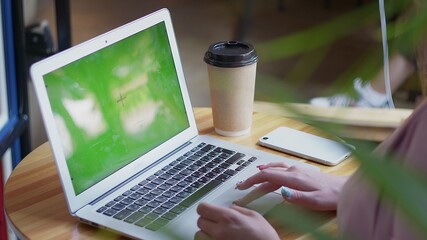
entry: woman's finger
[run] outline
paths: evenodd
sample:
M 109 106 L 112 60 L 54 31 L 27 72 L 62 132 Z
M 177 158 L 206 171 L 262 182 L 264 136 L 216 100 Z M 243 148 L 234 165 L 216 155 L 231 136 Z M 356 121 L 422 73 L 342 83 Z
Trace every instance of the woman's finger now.
M 253 210 L 243 207 L 236 205 L 232 205 L 231 208 L 244 215 L 249 216 L 257 214 L 259 214 L 259 213 Z
M 200 218 L 197 221 L 197 225 L 202 231 L 208 235 L 212 236 L 217 228 L 217 223 L 202 217 L 198 217 Z
M 257 168 L 261 170 L 272 167 L 276 167 L 285 168 L 285 169 L 289 167 L 290 166 L 283 162 L 271 162 L 273 163 L 269 163 L 264 165 L 258 165 Z
M 204 202 L 199 204 L 197 208 L 197 212 L 200 216 L 200 217 L 214 222 L 218 222 L 222 220 L 224 216 L 228 214 L 230 210 L 230 208 L 223 207 L 221 206 L 204 203 Z
M 268 182 L 279 185 L 281 185 L 285 182 L 289 181 L 289 173 L 280 169 L 271 168 L 267 168 L 262 170 L 254 175 L 243 181 L 237 184 L 236 187 L 241 190 L 244 190 L 249 188 L 257 184 Z
M 240 199 L 235 201 L 235 204 L 241 206 L 245 206 L 251 202 L 263 196 L 268 193 L 272 192 L 276 190 L 280 187 L 280 185 L 276 185 L 269 182 L 267 182 L 260 184 L 260 185 L 251 191 L 246 195 Z

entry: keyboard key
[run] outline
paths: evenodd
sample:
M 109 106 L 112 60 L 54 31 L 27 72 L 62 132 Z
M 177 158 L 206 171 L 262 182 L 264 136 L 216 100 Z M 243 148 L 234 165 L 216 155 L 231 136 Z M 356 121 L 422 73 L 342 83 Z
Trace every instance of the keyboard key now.
M 201 157 L 206 153 L 202 151 L 198 151 L 196 152 L 195 152 L 193 156 Z
M 218 164 L 224 161 L 224 159 L 220 158 L 216 157 L 218 158 L 213 159 L 212 162 L 213 163 L 217 163 Z
M 182 164 L 187 166 L 192 164 L 192 161 L 187 159 L 181 162 Z
M 193 183 L 192 182 L 191 187 L 196 188 L 198 188 L 202 186 L 203 184 L 204 183 L 198 181 Z
M 190 187 L 188 187 L 183 190 L 189 193 L 192 193 L 197 190 L 197 188 L 189 186 Z
M 173 176 L 167 173 L 165 173 L 161 175 L 157 178 L 159 178 L 165 180 L 166 180 L 172 177 Z
M 192 174 L 191 176 L 198 178 L 203 175 L 205 174 L 202 172 L 197 171 L 193 173 Z
M 121 195 L 126 196 L 130 196 L 128 195 L 132 194 L 132 191 L 130 190 L 128 190 Z
M 104 206 L 96 210 L 98 213 L 101 213 L 109 208 L 106 207 Z
M 177 164 L 179 165 L 174 166 L 174 169 L 178 170 L 182 170 L 183 169 L 187 166 L 182 164 Z
M 170 209 L 175 206 L 175 204 L 167 202 L 163 204 L 162 207 L 168 209 Z
M 206 155 L 207 156 L 203 156 L 201 159 L 202 161 L 207 162 L 211 161 L 213 158 L 212 156 Z
M 169 191 L 174 192 L 180 192 L 182 189 L 182 187 L 178 186 L 174 186 L 170 188 Z
M 152 175 L 148 177 L 147 180 L 150 181 L 156 178 L 156 175 Z
M 112 209 L 120 211 L 121 210 L 125 208 L 127 206 L 119 203 L 118 203 L 116 204 L 113 206 L 112 205 Z
M 142 199 L 150 201 L 151 200 L 155 198 L 156 196 L 156 195 L 149 193 L 145 195 L 142 197 Z
M 252 158 L 248 159 L 249 162 L 253 162 L 257 160 L 257 158 L 255 157 L 250 157 Z
M 160 216 L 157 214 L 152 212 L 148 214 L 144 217 L 144 218 L 153 220 L 158 218 Z
M 210 171 L 211 169 L 211 168 L 204 166 L 198 169 L 200 170 L 197 171 L 201 172 L 206 173 Z
M 132 214 L 123 221 L 130 223 L 133 223 L 143 217 L 145 214 L 141 212 L 136 212 Z
M 208 153 L 207 156 L 214 157 L 215 157 L 220 153 L 216 152 L 211 151 L 211 152 Z
M 150 224 L 145 227 L 150 230 L 155 231 L 159 229 L 165 225 L 169 222 L 169 220 L 162 218 L 160 218 Z
M 158 185 L 162 184 L 165 180 L 160 178 L 157 178 L 153 180 L 152 179 L 151 183 Z
M 164 171 L 166 171 L 172 168 L 172 166 L 168 165 L 164 167 L 161 169 Z
M 251 162 L 247 162 L 249 161 L 245 162 L 241 165 L 245 167 L 251 164 Z
M 117 211 L 113 209 L 109 209 L 105 211 L 104 210 L 103 214 L 108 216 L 112 216 L 116 214 L 118 211 Z
M 244 157 L 246 155 L 241 153 L 236 153 L 236 154 L 232 156 L 232 157 L 227 160 L 226 159 L 226 163 L 228 163 L 232 164 L 236 162 L 240 159 Z
M 191 194 L 189 193 L 184 191 L 182 191 L 180 192 L 175 196 L 182 198 L 185 198 Z
M 123 199 L 121 202 L 120 200 L 120 204 L 127 205 L 128 205 L 134 202 L 134 200 L 130 198 L 127 198 Z
M 156 201 L 152 201 L 148 203 L 147 206 L 153 208 L 157 208 L 160 204 L 160 203 Z
M 177 214 L 170 212 L 165 213 L 163 216 L 162 214 L 162 218 L 169 219 L 167 220 L 172 220 L 177 216 L 178 216 Z
M 168 198 L 172 197 L 175 193 L 175 192 L 174 192 L 169 191 L 165 192 L 161 195 Z
M 114 214 L 114 218 L 121 220 L 122 220 L 131 214 L 132 212 L 128 210 L 125 209 L 121 211 L 115 215 Z
M 152 220 L 151 219 L 143 218 L 141 219 L 134 224 L 141 227 L 144 227 L 150 223 L 151 223 Z
M 223 172 L 225 169 L 226 168 L 218 167 L 216 168 L 215 168 L 211 171 L 218 174 Z
M 236 174 L 237 172 L 237 171 L 230 169 L 228 169 L 224 171 L 224 173 L 229 175 L 232 176 Z
M 187 169 L 183 169 L 185 170 L 182 170 L 178 176 L 182 177 L 179 179 L 174 178 L 174 179 L 179 180 L 180 180 L 185 177 L 191 174 L 194 170 Z
M 173 197 L 169 199 L 169 202 L 175 204 L 177 204 L 182 201 L 182 198 L 177 197 Z
M 197 156 L 195 156 L 194 155 L 187 158 L 187 159 L 194 162 L 195 161 L 199 160 L 201 158 Z
M 159 186 L 158 185 L 158 189 L 164 191 L 170 188 L 172 186 L 168 184 L 163 184 Z
M 172 209 L 169 211 L 176 214 L 179 214 L 185 211 L 187 208 L 183 206 L 178 205 L 176 206 Z
M 196 161 L 193 163 L 193 164 L 197 166 L 201 166 L 205 164 L 205 162 L 200 160 Z
M 191 171 L 182 170 L 186 172 L 183 173 L 182 171 L 181 173 L 176 175 L 172 177 L 172 179 L 177 180 L 179 180 L 177 181 L 181 180 L 187 176 L 185 175 L 191 174 Z
M 125 198 L 125 196 L 121 195 L 117 197 L 114 199 L 114 201 L 119 202 Z
M 218 164 L 219 163 L 210 162 L 206 164 L 205 167 L 211 168 L 215 168 Z
M 225 153 L 230 154 L 231 155 L 235 153 L 236 152 L 231 150 L 225 149 L 223 147 L 222 152 Z
M 141 198 L 142 195 L 138 193 L 131 193 L 133 194 L 129 195 L 129 199 L 133 200 L 137 200 L 137 199 Z
M 221 182 L 213 180 L 200 189 L 195 192 L 180 203 L 181 206 L 188 207 L 201 198 L 209 192 L 221 184 Z
M 161 207 L 159 207 L 155 209 L 154 208 L 153 213 L 160 215 L 165 214 L 163 213 L 167 212 L 168 209 Z
M 169 199 L 163 196 L 160 196 L 155 199 L 155 201 L 158 201 L 156 202 L 162 203 L 168 200 Z
M 240 171 L 245 168 L 244 166 L 240 166 L 235 169 L 236 171 Z
M 220 158 L 227 159 L 232 155 L 225 153 L 220 154 L 218 157 Z
M 173 185 L 174 185 L 179 181 L 172 179 L 170 179 L 166 181 L 166 184 Z
M 136 192 L 142 195 L 143 195 L 147 194 L 150 190 L 147 188 L 141 188 L 136 191 Z
M 175 175 L 178 171 L 179 170 L 174 169 L 170 169 L 166 172 L 171 175 Z
M 200 178 L 199 177 L 198 181 L 204 183 L 205 183 L 211 180 L 212 179 L 206 176 L 204 176 Z
M 140 207 L 140 206 L 136 204 L 132 204 L 128 206 L 127 205 L 126 209 L 132 211 L 133 212 L 137 211 Z
M 194 164 L 189 166 L 188 165 L 187 169 L 192 172 L 193 171 L 197 170 L 197 169 L 200 167 Z
M 212 172 L 207 173 L 205 176 L 210 179 L 212 179 L 218 175 L 219 174 L 214 172 L 210 171 Z
M 183 180 L 190 183 L 197 180 L 197 178 L 192 176 L 189 176 Z
M 200 151 L 208 152 L 214 149 L 215 147 L 216 149 L 216 147 L 210 144 L 208 144 L 199 150 L 202 150 Z
M 148 201 L 143 199 L 140 199 L 136 201 L 133 203 L 140 206 L 142 206 L 148 203 Z
M 144 214 L 146 214 L 152 211 L 154 208 L 148 206 L 145 206 L 141 207 L 138 211 Z
M 181 189 L 186 187 L 191 184 L 189 183 L 191 182 L 183 181 L 179 183 L 174 187 L 180 187 Z M 179 191 L 174 191 L 177 192 Z
M 224 182 L 232 176 L 226 174 L 223 174 L 219 175 L 219 176 L 214 179 L 221 182 Z
M 160 189 L 155 189 L 150 192 L 150 193 L 156 196 L 158 196 L 162 194 L 164 192 Z
M 143 186 L 149 182 L 148 180 L 144 180 L 142 181 L 137 185 Z
M 220 164 L 219 167 L 226 169 L 227 168 L 230 166 L 231 166 L 231 164 L 226 162 L 224 162 Z
M 154 189 L 154 187 L 155 189 L 157 185 L 156 185 L 152 183 L 149 183 L 145 185 L 144 188 L 146 188 L 150 190 Z
M 243 160 L 240 160 L 235 164 L 240 165 L 246 161 L 242 159 Z

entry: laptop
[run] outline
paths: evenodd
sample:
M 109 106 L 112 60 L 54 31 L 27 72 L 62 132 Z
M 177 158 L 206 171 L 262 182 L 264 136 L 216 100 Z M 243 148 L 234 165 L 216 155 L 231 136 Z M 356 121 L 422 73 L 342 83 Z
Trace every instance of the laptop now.
M 310 165 L 207 136 L 199 135 L 188 93 L 169 12 L 165 8 L 36 63 L 30 68 L 43 118 L 70 214 L 85 223 L 114 231 L 129 237 L 145 239 L 166 239 L 179 237 L 190 240 L 198 230 L 196 207 L 202 201 L 227 206 L 250 191 L 235 190 L 235 183 L 257 173 L 256 165 L 279 161 L 310 168 L 315 168 Z M 251 208 L 263 212 L 283 201 L 279 193 L 271 193 L 247 205 Z

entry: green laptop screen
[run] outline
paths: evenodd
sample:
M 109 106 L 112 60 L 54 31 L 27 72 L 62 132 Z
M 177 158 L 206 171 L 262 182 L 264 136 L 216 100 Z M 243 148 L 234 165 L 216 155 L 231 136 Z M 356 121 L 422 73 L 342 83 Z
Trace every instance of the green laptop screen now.
M 44 80 L 67 163 L 75 192 L 79 194 L 98 182 L 182 131 L 189 126 L 179 83 L 164 23 L 160 23 L 84 57 L 45 75 Z

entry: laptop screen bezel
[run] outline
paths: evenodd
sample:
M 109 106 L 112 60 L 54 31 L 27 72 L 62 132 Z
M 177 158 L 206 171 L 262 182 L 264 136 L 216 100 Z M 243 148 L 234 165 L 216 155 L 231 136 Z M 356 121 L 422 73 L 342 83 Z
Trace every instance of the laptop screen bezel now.
M 125 180 L 124 176 L 130 177 L 152 164 L 162 157 L 172 149 L 176 149 L 184 143 L 197 136 L 198 132 L 196 123 L 193 112 L 181 62 L 171 19 L 168 9 L 162 9 L 158 11 L 101 35 L 62 52 L 52 56 L 32 65 L 30 71 L 40 106 L 45 126 L 58 171 L 59 176 L 67 201 L 69 209 L 72 214 L 84 206 Z M 159 146 L 145 154 L 89 188 L 83 192 L 77 195 L 74 190 L 60 138 L 54 119 L 54 117 L 45 86 L 43 76 L 70 63 L 135 34 L 164 21 L 172 55 L 189 123 L 189 127 Z

